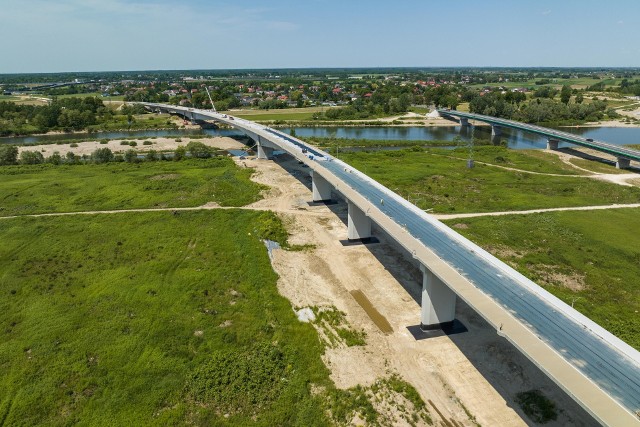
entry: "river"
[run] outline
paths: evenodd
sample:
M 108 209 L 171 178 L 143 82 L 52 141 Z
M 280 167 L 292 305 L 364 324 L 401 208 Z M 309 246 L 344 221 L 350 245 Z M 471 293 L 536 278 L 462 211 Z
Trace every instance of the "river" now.
M 457 138 L 463 141 L 468 141 L 473 133 L 474 138 L 487 140 L 491 138 L 490 127 L 486 126 L 472 127 L 449 126 L 445 127 L 294 127 L 296 135 L 302 139 L 312 136 L 357 139 L 388 140 L 441 140 L 452 141 Z M 27 144 L 50 143 L 73 140 L 80 141 L 90 139 L 130 139 L 148 137 L 182 136 L 197 135 L 226 136 L 239 134 L 236 130 L 220 129 L 188 130 L 161 130 L 104 132 L 88 134 L 63 134 L 0 138 L 0 143 L 23 145 Z M 617 145 L 640 144 L 640 128 L 620 128 L 608 127 L 590 128 L 583 127 L 579 128 L 562 128 L 563 131 L 574 133 L 584 137 L 602 141 Z M 500 139 L 507 142 L 508 147 L 516 149 L 540 149 L 546 147 L 546 139 L 527 132 L 503 128 L 503 133 Z M 284 128 L 284 132 L 290 132 L 291 128 Z

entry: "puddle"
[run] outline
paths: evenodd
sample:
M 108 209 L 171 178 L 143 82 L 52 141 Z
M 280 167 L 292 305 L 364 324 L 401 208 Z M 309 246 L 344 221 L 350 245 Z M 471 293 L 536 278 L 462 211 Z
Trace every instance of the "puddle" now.
M 385 334 L 390 334 L 393 332 L 393 328 L 388 321 L 372 304 L 361 290 L 354 290 L 349 292 L 364 310 L 378 328 Z

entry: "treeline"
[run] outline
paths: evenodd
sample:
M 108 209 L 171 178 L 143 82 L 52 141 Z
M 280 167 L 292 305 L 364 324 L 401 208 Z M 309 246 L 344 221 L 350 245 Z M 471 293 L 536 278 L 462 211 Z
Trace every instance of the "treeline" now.
M 45 158 L 41 152 L 33 150 L 26 150 L 19 152 L 18 147 L 11 145 L 0 145 L 0 166 L 19 165 L 54 164 L 52 165 L 91 163 L 101 164 L 113 162 L 121 162 L 136 163 L 144 161 L 155 161 L 168 160 L 179 161 L 188 158 L 195 158 L 204 159 L 216 156 L 216 150 L 198 141 L 191 141 L 186 146 L 179 146 L 172 152 L 168 153 L 152 150 L 140 153 L 133 149 L 129 149 L 123 153 L 115 153 L 109 148 L 98 148 L 89 155 L 78 155 L 70 151 L 63 156 L 59 152 L 55 152 L 50 156 Z
M 517 100 L 509 99 L 510 92 L 504 94 L 494 92 L 474 97 L 469 104 L 470 112 L 530 123 L 563 124 L 602 120 L 606 115 L 610 118 L 619 117 L 613 109 L 608 109 L 606 101 L 594 100 L 590 103 L 578 102 L 558 102 L 549 97 L 539 97 L 526 102 L 521 99 Z
M 63 130 L 67 131 L 80 130 L 97 123 L 106 115 L 113 115 L 111 111 L 105 107 L 100 99 L 93 97 L 70 98 L 55 100 L 49 105 L 43 106 L 17 104 L 12 102 L 0 102 L 0 136 L 17 135 L 37 133 L 42 133 L 52 130 Z

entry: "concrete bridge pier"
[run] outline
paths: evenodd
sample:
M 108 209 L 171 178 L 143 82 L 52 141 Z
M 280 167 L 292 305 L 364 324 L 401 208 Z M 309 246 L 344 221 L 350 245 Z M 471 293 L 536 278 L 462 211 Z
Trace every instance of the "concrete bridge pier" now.
M 558 148 L 559 141 L 554 139 L 549 138 L 547 141 L 547 150 L 557 150 Z
M 312 186 L 313 202 L 327 202 L 331 201 L 331 196 L 332 188 L 331 184 L 315 171 L 311 171 L 312 181 Z
M 499 137 L 502 133 L 502 127 L 497 125 L 491 125 L 492 133 L 492 137 Z
M 630 167 L 630 159 L 622 157 L 617 157 L 616 164 L 616 168 L 619 169 L 626 169 Z
M 420 269 L 423 274 L 423 280 L 421 310 L 421 324 L 420 326 L 423 331 L 446 328 L 452 326 L 455 317 L 456 295 L 446 284 L 435 275 L 424 265 L 420 265 Z
M 358 207 L 352 202 L 348 200 L 348 241 L 366 241 L 371 239 L 371 219 Z
M 465 127 L 469 126 L 469 122 L 468 118 L 461 117 L 460 120 L 460 126 Z
M 272 158 L 273 156 L 273 148 L 267 147 L 261 144 L 257 144 L 257 154 L 258 159 L 264 160 L 268 160 Z

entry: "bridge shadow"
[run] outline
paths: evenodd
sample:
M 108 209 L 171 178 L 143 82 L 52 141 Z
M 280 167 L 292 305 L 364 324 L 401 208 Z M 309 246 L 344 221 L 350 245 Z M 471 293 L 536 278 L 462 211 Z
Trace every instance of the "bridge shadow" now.
M 574 148 L 568 147 L 564 147 L 557 150 L 557 151 L 568 154 L 577 158 L 583 159 L 615 167 L 617 161 L 602 157 L 589 153 L 583 152 Z M 623 170 L 633 173 L 640 173 L 640 167 L 631 166 Z
M 516 400 L 518 393 L 533 390 L 539 390 L 546 396 L 550 397 L 555 405 L 558 413 L 558 420 L 547 423 L 548 426 L 595 426 L 599 425 L 584 409 L 572 399 L 539 368 L 506 339 L 498 335 L 495 329 L 462 300 L 458 299 L 456 309 L 456 318 L 467 328 L 467 332 L 448 336 L 436 335 L 430 339 L 449 339 L 510 407 L 530 426 L 538 425 L 525 415 Z M 372 227 L 372 234 L 379 239 L 380 243 L 364 246 L 387 270 L 413 300 L 416 304 L 414 325 L 403 325 L 407 328 L 419 324 L 420 318 L 422 275 L 419 269 L 419 264 L 410 254 L 382 229 L 374 223 Z M 286 154 L 273 159 L 276 162 L 310 190 L 311 186 L 310 170 L 301 166 L 293 157 Z M 334 189 L 333 196 L 338 203 L 326 207 L 347 227 L 347 205 L 343 196 Z M 307 197 L 311 202 L 311 193 Z
M 563 426 L 567 425 L 584 426 L 596 426 L 600 425 L 592 417 L 541 370 L 504 337 L 499 336 L 495 328 L 488 323 L 485 319 L 458 297 L 456 307 L 456 319 L 467 328 L 468 332 L 449 335 L 445 338 L 453 342 L 465 357 L 514 411 L 530 426 L 539 425 L 526 417 L 516 400 L 518 393 L 533 390 L 539 390 L 546 396 L 550 397 L 556 406 L 558 413 L 558 421 L 546 423 L 550 426 Z M 380 241 L 379 245 L 367 245 L 366 249 L 382 264 L 417 304 L 415 314 L 416 324 L 419 324 L 421 298 L 422 276 L 418 263 L 407 250 L 402 247 L 382 229 L 374 225 L 373 232 Z M 415 325 L 404 325 L 408 328 Z

